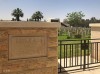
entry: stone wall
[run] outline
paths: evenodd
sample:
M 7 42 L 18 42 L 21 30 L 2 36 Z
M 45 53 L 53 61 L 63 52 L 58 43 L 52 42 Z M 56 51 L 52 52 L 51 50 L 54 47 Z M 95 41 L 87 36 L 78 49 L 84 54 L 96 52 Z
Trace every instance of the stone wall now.
M 42 29 L 40 25 L 40 27 L 0 27 L 0 74 L 56 74 L 58 73 L 57 69 L 58 71 L 57 64 L 58 66 L 57 62 L 58 64 L 57 59 L 57 48 L 58 42 L 57 38 L 58 34 L 57 35 L 58 30 L 57 27 L 53 27 L 55 28 L 51 27 L 45 28 L 45 25 L 44 28 L 42 24 Z M 9 50 L 11 49 L 9 46 L 10 46 L 10 36 L 45 36 L 47 38 L 46 53 L 45 51 L 46 55 L 44 56 L 33 57 L 19 58 L 14 58 L 16 57 L 10 58 L 10 57 L 14 55 L 10 55 L 11 50 L 10 52 Z M 12 47 L 13 50 L 17 50 L 16 49 L 15 47 L 15 49 L 13 48 Z M 17 51 L 16 51 L 16 55 L 17 55 Z M 23 53 L 24 55 L 24 50 Z M 36 49 L 35 51 L 37 51 Z M 41 51 L 41 48 L 40 49 Z M 34 52 L 33 53 L 34 55 Z
M 98 52 L 97 51 L 96 47 L 97 47 L 96 45 L 92 46 L 93 50 L 92 48 L 92 54 L 91 55 L 93 59 L 97 59 L 97 56 L 96 55 L 98 54 L 98 60 L 100 61 L 100 23 L 92 23 L 88 25 L 91 27 L 91 39 L 98 39 L 96 40 L 91 40 L 91 42 L 99 42 L 98 45 Z M 95 47 L 95 48 L 94 49 L 94 47 Z

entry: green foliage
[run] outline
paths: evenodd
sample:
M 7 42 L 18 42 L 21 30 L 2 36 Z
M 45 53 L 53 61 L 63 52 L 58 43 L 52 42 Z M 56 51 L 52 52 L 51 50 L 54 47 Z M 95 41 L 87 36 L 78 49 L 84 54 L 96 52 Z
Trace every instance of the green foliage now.
M 79 27 L 67 27 L 65 28 L 61 27 L 58 32 L 59 37 L 60 36 L 64 36 L 68 38 L 65 39 L 69 39 L 82 38 L 90 38 L 91 36 L 91 28 L 87 28 Z
M 58 40 L 66 40 L 67 38 L 67 36 L 61 35 L 63 36 L 58 36 Z
M 75 35 L 75 38 L 79 38 L 83 37 L 79 34 Z
M 14 9 L 12 13 L 12 16 L 16 17 L 16 20 L 19 21 L 20 21 L 20 17 L 23 17 L 24 15 L 24 14 L 21 9 L 17 8 L 18 9 Z
M 67 19 L 64 19 L 63 22 L 64 24 L 68 24 L 68 23 Z
M 86 19 L 82 19 L 82 27 L 89 27 L 89 23 L 100 23 L 100 19 L 97 19 L 96 17 L 92 17 L 89 19 L 84 20 Z
M 43 17 L 43 13 L 41 11 L 37 11 L 34 13 L 33 14 L 31 18 L 31 20 L 36 21 L 41 21 L 41 20 Z
M 82 25 L 82 19 L 85 15 L 80 11 L 81 12 L 75 12 L 69 13 L 67 14 L 67 18 L 68 24 L 72 25 L 70 26 L 78 27 Z
M 72 37 L 68 36 L 67 35 L 67 39 L 70 39 Z
M 83 56 L 84 55 L 84 50 L 81 49 L 81 41 L 82 39 L 76 39 L 76 40 L 79 40 L 79 41 L 74 41 L 72 40 L 72 41 L 64 41 L 61 44 L 66 44 L 66 48 L 64 47 L 64 45 L 61 46 L 61 50 L 60 50 L 60 45 L 58 46 L 58 58 L 60 58 L 60 54 L 61 54 L 61 58 L 64 58 L 64 56 L 68 58 L 73 57 L 77 55 L 78 56 L 82 55 Z M 89 50 L 86 49 L 86 55 L 90 55 L 90 52 L 91 52 L 91 45 L 90 46 L 87 45 L 87 48 L 89 47 Z M 72 48 L 70 47 L 71 44 L 73 44 L 73 56 L 72 56 L 72 53 L 69 52 L 72 52 Z M 66 55 L 64 55 L 64 53 L 67 53 L 67 56 Z M 66 49 L 68 49 L 66 50 Z M 74 39 L 75 40 L 75 39 Z M 59 43 L 60 44 L 60 43 Z M 61 51 L 61 52 L 60 52 Z

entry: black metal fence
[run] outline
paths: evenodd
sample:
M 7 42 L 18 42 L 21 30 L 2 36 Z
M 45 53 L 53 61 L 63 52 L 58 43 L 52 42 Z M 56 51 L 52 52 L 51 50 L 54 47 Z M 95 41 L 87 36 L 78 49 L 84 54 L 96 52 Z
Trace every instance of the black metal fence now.
M 59 56 L 58 57 L 58 71 L 61 72 L 70 71 L 74 70 L 81 69 L 85 70 L 87 68 L 97 66 L 92 64 L 100 63 L 100 51 L 99 53 L 100 47 L 100 39 L 82 39 L 80 40 L 59 40 L 58 52 Z

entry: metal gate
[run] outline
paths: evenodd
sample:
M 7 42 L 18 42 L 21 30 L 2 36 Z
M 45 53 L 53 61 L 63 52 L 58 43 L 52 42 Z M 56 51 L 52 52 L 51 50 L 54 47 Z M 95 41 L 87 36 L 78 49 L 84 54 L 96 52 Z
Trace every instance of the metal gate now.
M 100 63 L 100 39 L 83 39 L 79 40 L 79 39 L 77 40 L 59 40 L 58 53 L 59 57 L 58 55 L 58 71 L 59 73 L 69 71 L 77 70 L 81 69 L 85 70 L 86 68 L 95 67 L 93 66 L 98 66 L 100 65 L 96 63 Z

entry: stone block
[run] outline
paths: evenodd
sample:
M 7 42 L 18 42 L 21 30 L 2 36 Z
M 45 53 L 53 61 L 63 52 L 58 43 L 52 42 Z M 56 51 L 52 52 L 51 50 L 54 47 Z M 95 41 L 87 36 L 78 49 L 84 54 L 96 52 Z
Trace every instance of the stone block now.
M 53 67 L 58 65 L 57 57 L 51 57 L 49 58 L 48 59 L 46 65 L 48 67 Z
M 48 57 L 57 57 L 58 55 L 57 48 L 59 47 L 49 47 L 48 50 Z
M 8 60 L 8 51 L 4 50 L 2 51 L 0 51 L 0 62 L 3 61 L 1 62 L 6 61 Z
M 15 59 L 30 58 L 39 57 L 43 57 L 47 56 L 47 37 L 43 36 L 38 36 L 40 37 L 36 36 L 27 36 L 21 35 L 23 36 L 17 35 L 19 36 L 10 36 L 9 39 L 9 59 Z M 34 55 L 33 53 L 34 51 Z
M 2 41 L 8 39 L 8 32 L 6 31 L 0 31 L 0 41 Z
M 56 28 L 51 29 L 53 28 L 47 30 L 48 37 L 57 37 L 58 35 L 57 31 L 59 30 Z
M 1 42 L 0 47 L 0 51 L 3 51 L 8 50 L 8 45 L 6 44 L 2 44 Z
M 57 38 L 58 34 L 58 29 L 59 23 L 55 23 L 37 22 L 0 22 L 0 74 L 56 74 L 58 73 L 57 69 L 58 71 L 57 65 L 58 67 L 57 54 L 57 50 L 58 42 Z

